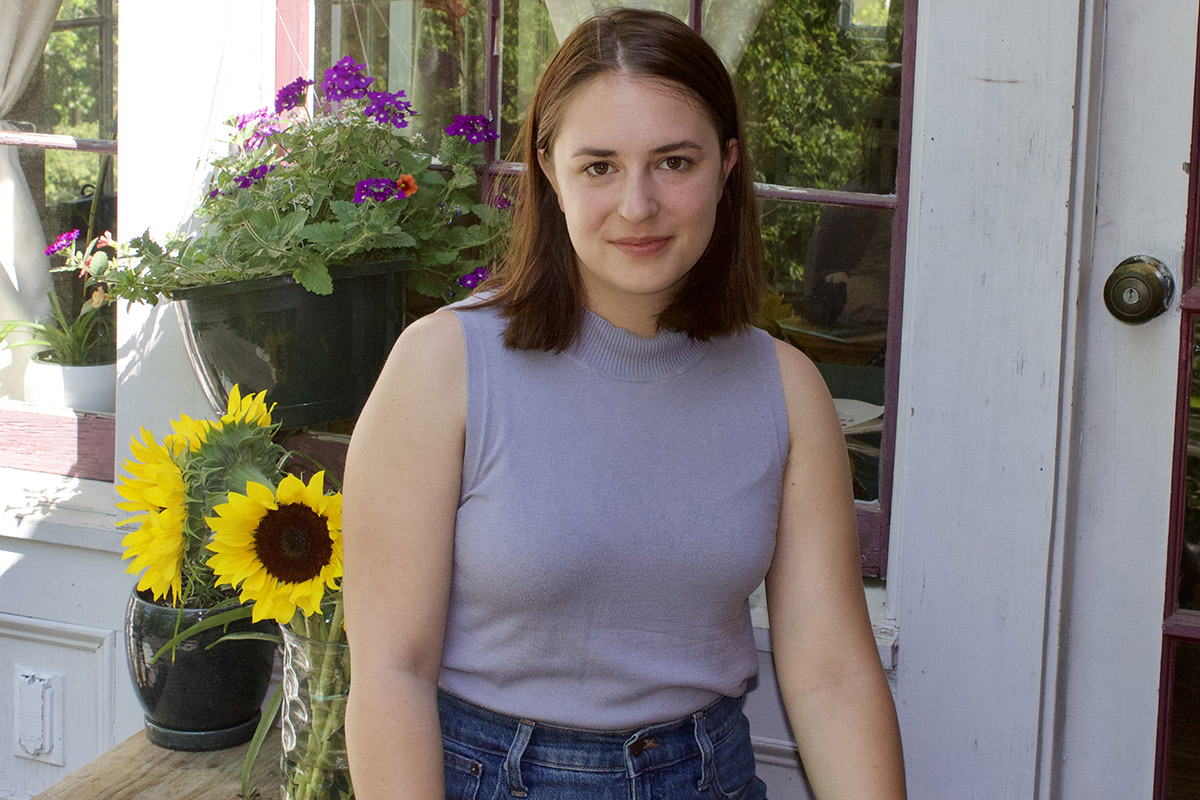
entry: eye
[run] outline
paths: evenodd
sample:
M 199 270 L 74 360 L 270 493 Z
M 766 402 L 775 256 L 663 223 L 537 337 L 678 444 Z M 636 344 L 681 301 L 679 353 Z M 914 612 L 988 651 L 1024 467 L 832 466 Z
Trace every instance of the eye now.
M 690 160 L 681 156 L 672 156 L 665 159 L 662 164 L 668 171 L 680 171 L 684 169 L 690 164 Z
M 611 169 L 611 165 L 605 162 L 596 162 L 585 167 L 584 170 L 588 175 L 595 177 L 600 177 L 609 173 Z

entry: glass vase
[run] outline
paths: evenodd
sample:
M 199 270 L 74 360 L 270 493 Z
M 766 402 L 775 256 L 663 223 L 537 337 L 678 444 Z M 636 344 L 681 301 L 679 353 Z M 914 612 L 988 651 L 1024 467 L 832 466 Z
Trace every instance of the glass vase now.
M 283 643 L 282 776 L 284 800 L 344 800 L 353 796 L 346 750 L 344 724 L 350 677 L 350 654 L 342 629 L 340 604 L 336 612 L 306 618 L 298 613 L 291 623 L 281 626 Z

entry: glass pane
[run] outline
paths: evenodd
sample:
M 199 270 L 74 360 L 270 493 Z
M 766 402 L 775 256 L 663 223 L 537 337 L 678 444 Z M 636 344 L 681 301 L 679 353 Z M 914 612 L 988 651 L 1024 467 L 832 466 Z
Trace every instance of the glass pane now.
M 56 31 L 50 35 L 42 60 L 42 69 L 35 70 L 8 116 L 18 130 L 69 135 L 89 139 L 115 139 L 115 58 L 106 65 L 102 59 L 101 28 L 95 25 Z M 84 151 L 19 148 L 18 155 L 46 240 L 52 240 L 63 231 L 79 228 L 81 244 L 91 230 L 93 236 L 116 227 L 115 159 Z M 66 0 L 60 10 L 59 19 L 70 19 L 93 15 L 98 11 L 96 1 Z M 94 225 L 90 225 L 97 186 L 101 197 L 96 204 Z
M 838 403 L 844 419 L 854 422 L 847 439 L 855 463 L 856 499 L 868 500 L 878 498 L 878 460 L 885 384 L 884 364 L 888 307 L 892 211 L 762 200 L 760 204 L 765 263 L 778 300 L 774 306 L 780 335 L 805 352 L 816 362 Z
M 1190 403 L 1186 459 L 1186 505 L 1184 518 L 1182 551 L 1180 557 L 1178 605 L 1182 609 L 1200 610 L 1200 321 L 1193 326 L 1193 359 L 1190 392 Z
M 60 8 L 57 16 L 57 20 L 71 20 L 97 16 L 100 12 L 98 0 L 64 0 Z
M 366 73 L 375 79 L 370 89 L 393 92 L 403 90 L 418 113 L 408 128 L 436 144 L 440 140 L 441 132 L 456 114 L 483 114 L 486 3 L 463 0 L 348 0 L 344 2 L 316 1 L 316 55 L 314 77 L 319 83 L 326 69 L 347 55 L 367 65 Z
M 1167 761 L 1163 800 L 1200 800 L 1200 645 L 1193 643 L 1179 643 L 1174 645 L 1173 683 L 1168 726 Z
M 901 39 L 903 28 L 903 1 L 897 0 L 707 0 L 701 29 L 733 73 L 743 108 L 749 148 L 758 181 L 773 184 L 882 193 L 894 193 L 899 133 Z

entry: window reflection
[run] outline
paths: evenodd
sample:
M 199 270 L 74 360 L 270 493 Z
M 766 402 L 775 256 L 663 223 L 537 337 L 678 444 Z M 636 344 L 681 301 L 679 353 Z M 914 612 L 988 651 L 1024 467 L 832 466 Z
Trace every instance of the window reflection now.
M 1188 424 L 1186 467 L 1186 507 L 1184 517 L 1182 549 L 1180 555 L 1180 566 L 1178 604 L 1183 609 L 1200 610 L 1200 323 L 1195 323 L 1193 335 L 1193 356 Z
M 366 73 L 374 79 L 371 90 L 404 91 L 418 113 L 407 130 L 411 134 L 420 134 L 433 143 L 440 140 L 441 131 L 456 114 L 478 114 L 484 111 L 484 50 L 487 7 L 485 0 L 347 0 L 343 2 L 317 0 L 315 29 L 316 49 L 315 79 L 319 81 L 327 68 L 347 55 L 366 65 Z
M 1169 744 L 1164 785 L 1164 800 L 1188 800 L 1200 796 L 1200 645 L 1192 643 L 1176 643 L 1168 646 L 1174 649 L 1173 679 L 1169 715 Z
M 702 31 L 718 50 L 734 76 L 746 119 L 747 137 L 759 181 L 772 184 L 885 193 L 894 192 L 899 123 L 900 69 L 904 3 L 900 0 L 852 8 L 858 19 L 873 19 L 862 11 L 875 9 L 874 19 L 884 21 L 883 36 L 875 38 L 859 34 L 871 26 L 856 26 L 844 17 L 840 0 L 711 0 L 705 3 Z
M 769 313 L 774 319 L 771 331 L 804 351 L 817 365 L 839 405 L 845 421 L 854 424 L 846 433 L 855 469 L 855 499 L 870 500 L 878 498 L 879 450 L 885 387 L 884 362 L 890 276 L 892 211 L 886 210 L 806 204 L 764 199 L 760 204 L 764 245 L 764 259 L 775 293 Z

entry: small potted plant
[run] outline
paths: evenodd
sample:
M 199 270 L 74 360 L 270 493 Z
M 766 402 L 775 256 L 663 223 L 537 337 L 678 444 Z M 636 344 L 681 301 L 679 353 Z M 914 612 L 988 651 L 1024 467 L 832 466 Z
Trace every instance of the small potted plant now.
M 437 148 L 407 129 L 414 110 L 403 92 L 373 91 L 363 66 L 346 57 L 327 70 L 319 86 L 301 77 L 279 91 L 273 110 L 266 108 L 228 120 L 232 130 L 229 154 L 216 158 L 196 214 L 196 233 L 174 233 L 158 241 L 147 233 L 126 243 L 115 258 L 93 263 L 87 271 L 112 297 L 154 304 L 162 297 L 177 301 L 192 362 L 214 408 L 224 408 L 226 387 L 235 382 L 251 390 L 269 389 L 287 427 L 350 417 L 360 409 L 396 336 L 408 319 L 408 289 L 433 300 L 432 307 L 463 296 L 485 275 L 491 244 L 504 230 L 506 199 L 482 203 L 476 170 L 484 163 L 478 145 L 498 137 L 484 116 L 462 114 L 449 123 Z
M 84 289 L 88 296 L 78 311 L 69 315 L 64 309 L 56 291 L 49 292 L 50 316 L 46 321 L 13 320 L 0 322 L 0 339 L 5 349 L 20 347 L 40 347 L 31 357 L 25 372 L 24 393 L 26 402 L 108 413 L 115 411 L 115 318 L 113 306 L 103 287 L 89 283 Z M 100 248 L 110 244 L 105 237 L 97 237 L 82 254 L 69 250 L 67 269 L 74 269 L 95 256 L 108 257 Z M 72 248 L 80 231 L 74 230 L 59 236 L 45 251 L 49 255 Z M 30 337 L 23 339 L 9 338 L 19 331 Z

